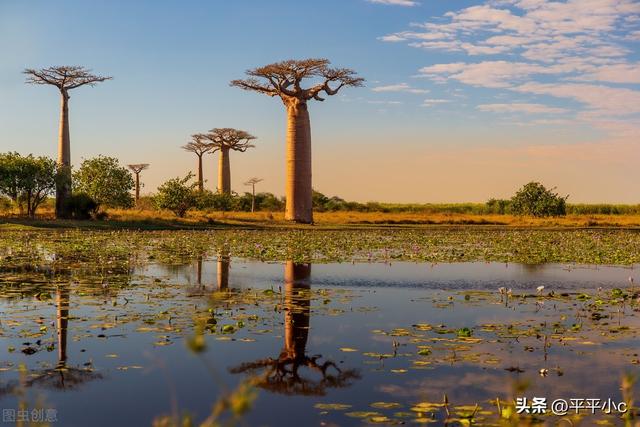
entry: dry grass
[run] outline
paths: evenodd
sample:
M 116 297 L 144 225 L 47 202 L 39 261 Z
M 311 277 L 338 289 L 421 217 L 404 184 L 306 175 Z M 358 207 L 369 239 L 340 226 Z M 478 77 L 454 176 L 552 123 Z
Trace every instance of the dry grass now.
M 371 212 L 340 211 L 336 212 L 319 212 L 313 213 L 317 226 L 374 225 L 384 226 L 393 225 L 493 225 L 527 227 L 640 227 L 640 215 L 568 215 L 564 217 L 546 218 L 521 217 L 510 215 L 488 214 L 439 213 L 421 212 Z M 284 219 L 283 212 L 216 212 L 190 211 L 185 218 L 177 218 L 173 213 L 166 211 L 132 209 L 128 210 L 110 209 L 108 213 L 109 222 L 118 222 L 144 226 L 202 226 L 215 225 L 268 227 L 273 226 L 287 226 L 292 224 Z M 50 220 L 54 218 L 52 210 L 48 209 L 39 213 L 38 220 Z
M 317 225 L 391 225 L 395 224 L 418 225 L 494 225 L 548 227 L 640 227 L 640 215 L 568 215 L 564 217 L 546 218 L 521 217 L 509 215 L 487 214 L 488 215 L 428 213 L 392 213 L 370 212 L 341 212 L 314 212 L 314 218 Z M 212 212 L 190 211 L 186 218 L 178 221 L 192 224 L 203 223 L 217 223 L 253 225 L 283 225 L 288 224 L 282 212 Z M 123 221 L 167 221 L 178 220 L 175 216 L 168 212 L 129 210 L 110 210 L 108 215 L 111 219 Z

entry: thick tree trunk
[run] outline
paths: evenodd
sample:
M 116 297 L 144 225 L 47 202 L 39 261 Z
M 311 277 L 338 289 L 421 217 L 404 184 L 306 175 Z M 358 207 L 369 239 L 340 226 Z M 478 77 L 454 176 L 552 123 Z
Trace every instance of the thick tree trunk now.
M 139 172 L 135 174 L 136 178 L 135 187 L 135 200 L 137 206 L 139 201 L 140 195 L 140 183 Z
M 297 264 L 292 261 L 287 261 L 285 265 L 285 300 L 284 304 L 288 309 L 285 313 L 285 347 L 283 351 L 292 359 L 298 360 L 304 357 L 308 338 L 310 318 L 310 295 L 308 292 L 310 288 L 309 280 L 311 272 L 311 264 Z
M 203 168 L 203 163 L 202 154 L 201 154 L 199 155 L 198 156 L 198 188 L 201 193 L 204 189 Z
M 310 121 L 306 102 L 296 101 L 287 106 L 287 152 L 286 157 L 287 165 L 286 188 L 286 204 L 285 219 L 303 223 L 313 223 L 312 202 L 312 177 Z
M 225 194 L 231 194 L 231 180 L 230 173 L 229 148 L 221 148 L 219 156 L 218 179 L 218 192 Z
M 61 102 L 61 111 L 59 127 L 58 156 L 59 175 L 56 187 L 56 218 L 69 218 L 70 216 L 68 207 L 66 202 L 71 194 L 71 163 L 70 144 L 69 121 L 68 103 L 69 97 L 67 91 L 62 91 Z
M 227 256 L 223 256 L 219 255 L 217 261 L 217 280 L 218 290 L 227 290 L 229 285 L 229 280 L 230 258 Z

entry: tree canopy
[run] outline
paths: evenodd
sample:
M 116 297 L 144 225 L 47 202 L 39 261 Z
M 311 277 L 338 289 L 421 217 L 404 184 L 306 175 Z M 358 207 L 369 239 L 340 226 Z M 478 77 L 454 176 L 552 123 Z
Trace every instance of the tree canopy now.
M 243 152 L 249 148 L 253 148 L 255 146 L 250 142 L 258 138 L 245 131 L 232 128 L 214 128 L 203 136 L 209 141 L 210 141 L 208 145 L 211 147 L 212 153 L 222 149 L 228 149 Z
M 128 208 L 133 206 L 134 202 L 132 195 L 130 193 L 135 184 L 132 176 L 128 169 L 120 165 L 118 159 L 111 157 L 99 156 L 94 158 L 84 160 L 79 168 L 73 175 L 74 180 L 73 185 L 74 191 L 85 193 L 102 206 L 117 208 Z
M 91 73 L 91 70 L 80 66 L 56 66 L 40 69 L 25 69 L 23 73 L 27 75 L 26 83 L 43 85 L 46 84 L 55 86 L 63 92 L 85 85 L 93 86 L 97 83 L 112 79 L 112 77 L 95 75 Z
M 256 91 L 271 96 L 278 96 L 286 102 L 293 98 L 305 102 L 311 99 L 323 101 L 323 93 L 327 95 L 335 95 L 342 88 L 346 86 L 362 86 L 365 80 L 357 75 L 354 70 L 347 68 L 331 68 L 329 59 L 317 58 L 300 60 L 288 60 L 274 63 L 245 71 L 249 78 L 230 81 L 230 85 L 246 90 Z M 306 79 L 312 80 L 309 87 L 303 88 L 301 83 Z
M 57 172 L 56 162 L 52 159 L 43 156 L 35 157 L 33 155 L 23 156 L 15 152 L 0 154 L 0 193 L 10 198 L 21 211 L 25 210 L 30 217 L 34 217 L 37 209 L 45 199 L 55 191 Z

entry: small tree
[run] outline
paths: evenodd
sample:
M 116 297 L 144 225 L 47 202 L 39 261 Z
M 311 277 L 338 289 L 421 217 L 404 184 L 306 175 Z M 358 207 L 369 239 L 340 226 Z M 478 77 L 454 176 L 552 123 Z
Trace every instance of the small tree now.
M 102 206 L 117 208 L 129 208 L 133 206 L 134 202 L 131 192 L 134 187 L 134 181 L 131 174 L 127 168 L 120 165 L 118 159 L 111 157 L 100 156 L 90 159 L 84 160 L 78 170 L 73 174 L 74 180 L 74 191 L 85 193 Z
M 257 138 L 245 131 L 231 128 L 216 128 L 211 130 L 204 136 L 210 141 L 209 145 L 212 150 L 212 154 L 219 150 L 218 185 L 218 193 L 231 194 L 231 184 L 230 161 L 229 155 L 230 151 L 245 152 L 247 149 L 255 147 L 251 142 Z
M 512 214 L 521 215 L 529 215 L 537 217 L 554 216 L 561 216 L 566 215 L 566 201 L 569 196 L 562 197 L 552 191 L 556 188 L 547 189 L 541 184 L 537 182 L 530 182 L 524 186 L 512 197 L 510 205 Z
M 9 197 L 22 213 L 26 207 L 27 215 L 33 218 L 38 207 L 56 189 L 57 170 L 56 161 L 46 157 L 35 157 L 31 155 L 24 157 L 16 152 L 12 153 L 0 154 L 0 193 Z
M 198 161 L 198 187 L 199 191 L 204 191 L 203 166 L 203 155 L 215 149 L 208 141 L 206 135 L 202 134 L 193 134 L 192 137 L 192 141 L 181 147 L 183 150 L 196 154 Z
M 196 195 L 194 191 L 198 184 L 197 183 L 189 183 L 193 177 L 193 173 L 189 173 L 185 178 L 175 178 L 166 182 L 159 187 L 154 199 L 157 209 L 166 209 L 171 211 L 179 217 L 184 217 L 189 209 L 195 207 L 196 201 Z
M 140 190 L 141 186 L 140 177 L 140 173 L 144 170 L 148 169 L 149 164 L 129 164 L 128 167 L 133 173 L 135 176 L 135 202 L 137 206 L 140 198 Z
M 258 183 L 263 181 L 263 179 L 255 177 L 253 177 L 243 184 L 246 186 L 251 186 L 252 190 L 251 195 L 252 195 L 251 202 L 251 212 L 255 212 L 255 185 Z

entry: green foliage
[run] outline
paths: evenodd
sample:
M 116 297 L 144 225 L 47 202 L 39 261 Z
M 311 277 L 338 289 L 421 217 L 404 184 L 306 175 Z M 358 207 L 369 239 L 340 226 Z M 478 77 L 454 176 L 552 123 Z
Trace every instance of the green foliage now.
M 237 202 L 239 198 L 235 195 L 223 193 L 216 193 L 206 190 L 201 192 L 197 192 L 195 196 L 196 200 L 195 207 L 200 210 L 229 211 L 236 210 Z M 250 204 L 249 209 L 250 211 Z
M 189 209 L 196 207 L 197 197 L 195 190 L 197 183 L 189 183 L 193 177 L 193 173 L 189 173 L 185 178 L 173 178 L 161 185 L 158 189 L 157 193 L 154 197 L 155 206 L 159 209 L 166 209 L 171 211 L 179 217 L 184 217 Z
M 510 212 L 510 208 L 511 202 L 510 200 L 500 199 L 496 199 L 492 198 L 487 201 L 487 206 L 491 213 L 499 214 L 503 215 Z
M 566 200 L 568 196 L 562 197 L 552 191 L 556 188 L 551 189 L 547 189 L 541 184 L 537 182 L 530 182 L 524 186 L 515 194 L 511 200 L 511 213 L 518 215 L 529 215 L 537 217 L 556 216 L 561 216 L 566 215 Z
M 38 207 L 55 190 L 57 175 L 57 169 L 55 161 L 46 157 L 36 157 L 32 155 L 22 156 L 17 152 L 0 154 L 0 194 L 9 197 L 21 212 L 25 210 L 30 217 L 34 217 Z
M 100 215 L 98 214 L 99 204 L 91 196 L 85 193 L 75 193 L 65 201 L 66 210 L 72 219 L 81 220 L 96 219 Z
M 132 175 L 127 168 L 120 165 L 118 159 L 111 157 L 99 156 L 91 159 L 84 160 L 78 170 L 74 173 L 73 178 L 74 191 L 85 193 L 101 206 L 117 208 L 128 208 L 134 206 L 134 199 L 131 193 L 135 185 Z

